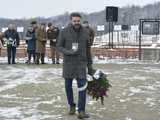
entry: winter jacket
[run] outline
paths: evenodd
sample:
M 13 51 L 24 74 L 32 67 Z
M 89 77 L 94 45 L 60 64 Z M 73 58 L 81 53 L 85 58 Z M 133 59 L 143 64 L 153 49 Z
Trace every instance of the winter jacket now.
M 35 33 L 30 31 L 27 31 L 26 37 L 27 49 L 28 50 L 35 50 L 36 48 L 35 49 L 36 45 L 36 42 Z
M 61 52 L 63 53 L 63 77 L 66 78 L 86 79 L 86 75 L 87 59 L 87 49 L 89 38 L 89 34 L 87 32 L 86 28 L 85 28 L 81 26 L 79 32 L 75 31 L 75 30 L 72 25 L 68 25 L 65 29 L 62 30 L 59 36 L 57 45 L 57 49 Z M 78 48 L 77 52 L 73 52 L 72 48 L 72 44 L 74 43 L 78 43 Z
M 6 46 L 11 47 L 11 46 L 18 47 L 19 45 L 20 39 L 17 31 L 15 30 L 6 30 L 4 34 L 4 36 L 7 40 L 8 45 Z

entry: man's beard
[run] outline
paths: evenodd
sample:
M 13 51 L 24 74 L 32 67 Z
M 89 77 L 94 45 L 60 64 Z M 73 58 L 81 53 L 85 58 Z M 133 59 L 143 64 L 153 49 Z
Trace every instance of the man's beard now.
M 80 24 L 77 24 L 73 25 L 75 29 L 79 29 L 80 28 Z

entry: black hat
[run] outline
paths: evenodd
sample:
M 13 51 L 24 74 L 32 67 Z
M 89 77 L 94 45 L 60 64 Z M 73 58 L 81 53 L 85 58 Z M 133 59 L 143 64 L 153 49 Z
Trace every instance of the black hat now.
M 52 23 L 48 23 L 48 27 L 52 26 Z
M 35 21 L 33 21 L 29 24 L 37 24 L 37 22 Z

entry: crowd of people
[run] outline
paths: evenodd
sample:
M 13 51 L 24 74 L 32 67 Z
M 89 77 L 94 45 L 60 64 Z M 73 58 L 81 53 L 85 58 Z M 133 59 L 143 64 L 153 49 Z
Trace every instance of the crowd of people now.
M 28 27 L 25 37 L 26 42 L 27 46 L 27 53 L 28 59 L 26 63 L 30 64 L 31 63 L 31 59 L 33 56 L 33 63 L 38 64 L 45 64 L 44 58 L 45 58 L 46 45 L 47 41 L 48 40 L 50 44 L 50 52 L 53 65 L 54 64 L 60 64 L 59 59 L 60 59 L 60 55 L 56 48 L 56 45 L 60 31 L 58 27 L 54 26 L 51 22 L 47 25 L 44 23 L 40 23 L 39 25 L 36 21 L 32 21 Z M 1 55 L 2 46 L 3 48 L 6 43 L 7 51 L 8 64 L 16 64 L 15 57 L 16 59 L 16 50 L 19 46 L 20 44 L 20 40 L 19 35 L 14 24 L 10 24 L 8 27 L 8 28 L 4 33 L 0 32 L 0 57 Z M 91 47 L 90 47 L 93 43 L 94 36 L 94 32 L 92 28 L 89 27 L 89 25 L 88 21 L 84 21 L 82 25 L 88 29 L 88 34 L 89 34 L 91 38 L 89 42 L 88 50 L 90 51 Z M 90 64 L 92 64 L 92 60 L 93 59 L 89 58 L 88 66 L 90 69 Z M 88 53 L 88 57 L 91 57 L 91 55 L 89 51 Z M 46 31 L 46 27 L 48 28 Z
M 44 57 L 45 59 L 46 44 L 48 39 L 50 43 L 50 47 L 52 62 L 54 64 L 59 64 L 59 54 L 57 50 L 54 48 L 56 48 L 56 44 L 59 33 L 59 31 L 58 27 L 53 26 L 52 23 L 48 23 L 48 29 L 46 30 L 47 25 L 44 23 L 40 23 L 39 25 L 36 21 L 32 21 L 29 26 L 27 30 L 25 38 L 27 46 L 27 53 L 28 59 L 26 63 L 30 64 L 31 63 L 31 59 L 33 56 L 33 63 L 38 64 L 45 64 Z M 16 50 L 19 46 L 20 44 L 20 40 L 19 35 L 14 24 L 10 24 L 8 27 L 8 28 L 4 33 L 0 32 L 0 52 L 1 54 L 1 50 L 4 45 L 6 43 L 7 51 L 8 64 L 16 64 L 15 60 L 16 56 Z

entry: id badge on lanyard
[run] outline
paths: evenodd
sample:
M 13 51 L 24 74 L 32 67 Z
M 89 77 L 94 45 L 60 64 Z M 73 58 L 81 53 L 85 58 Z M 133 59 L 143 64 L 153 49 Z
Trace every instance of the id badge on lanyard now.
M 79 47 L 78 43 L 72 43 L 72 50 L 77 51 L 78 49 L 78 45 Z

